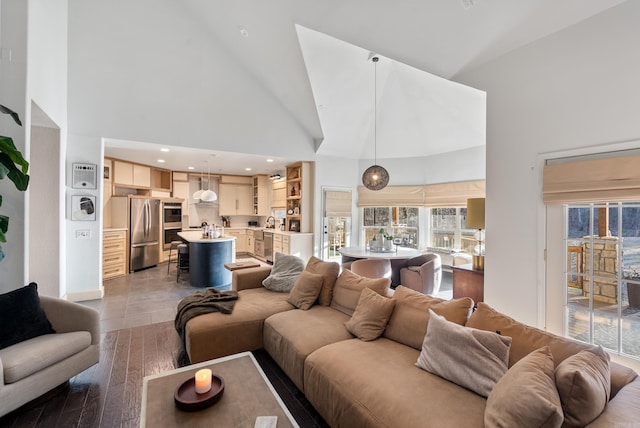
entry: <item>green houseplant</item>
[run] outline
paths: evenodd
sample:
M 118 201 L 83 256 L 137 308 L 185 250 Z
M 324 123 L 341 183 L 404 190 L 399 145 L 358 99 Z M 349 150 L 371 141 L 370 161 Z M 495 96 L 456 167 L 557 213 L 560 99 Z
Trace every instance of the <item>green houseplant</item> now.
M 24 158 L 20 151 L 16 148 L 11 137 L 0 136 L 0 179 L 7 177 L 12 181 L 18 190 L 23 191 L 27 189 L 29 182 L 29 175 L 27 175 L 29 164 Z M 0 214 L 0 243 L 6 242 L 5 233 L 8 231 L 9 217 Z M 19 126 L 23 126 L 17 113 L 0 104 L 0 112 L 10 115 Z M 0 260 L 4 259 L 4 254 L 0 245 Z M 0 208 L 2 205 L 2 195 L 0 195 Z

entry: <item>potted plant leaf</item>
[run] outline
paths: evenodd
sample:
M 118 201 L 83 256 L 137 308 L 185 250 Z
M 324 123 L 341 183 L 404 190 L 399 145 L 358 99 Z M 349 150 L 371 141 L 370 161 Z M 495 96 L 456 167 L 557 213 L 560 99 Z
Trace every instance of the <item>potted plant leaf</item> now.
M 21 152 L 15 146 L 11 137 L 4 136 L 0 136 L 0 179 L 7 177 L 12 181 L 18 190 L 23 191 L 27 189 L 29 182 L 29 175 L 27 175 L 29 164 L 24 158 Z M 6 242 L 5 232 L 7 233 L 9 221 L 9 217 L 4 215 L 0 214 L 0 243 Z M 23 126 L 17 113 L 6 107 L 0 104 L 0 112 L 10 115 L 19 126 Z M 5 257 L 0 244 L 0 261 Z M 0 208 L 2 205 L 2 195 L 0 195 Z

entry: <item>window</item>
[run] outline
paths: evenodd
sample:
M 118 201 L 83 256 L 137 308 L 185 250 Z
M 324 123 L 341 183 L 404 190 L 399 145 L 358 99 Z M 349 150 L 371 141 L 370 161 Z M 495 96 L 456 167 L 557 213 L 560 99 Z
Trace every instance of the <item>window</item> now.
M 419 238 L 419 214 L 420 208 L 416 207 L 371 207 L 367 208 L 363 208 L 363 230 L 362 237 L 365 244 L 372 239 L 378 233 L 381 228 L 394 237 L 394 244 L 411 248 L 418 248 Z
M 616 202 L 565 205 L 566 252 L 565 259 L 566 294 L 565 315 L 565 330 L 569 337 L 588 343 L 599 345 L 609 350 L 629 356 L 640 356 L 640 203 Z
M 465 220 L 466 216 L 466 208 L 430 208 L 430 247 L 434 248 L 451 249 L 457 249 L 471 254 L 475 253 L 474 249 L 478 244 L 475 234 L 477 231 L 466 228 Z

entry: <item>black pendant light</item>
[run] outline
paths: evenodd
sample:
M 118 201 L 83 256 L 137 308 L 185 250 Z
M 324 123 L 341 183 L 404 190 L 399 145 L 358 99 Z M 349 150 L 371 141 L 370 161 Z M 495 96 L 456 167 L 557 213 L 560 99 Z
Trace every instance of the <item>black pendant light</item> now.
M 371 59 L 374 64 L 374 165 L 371 166 L 364 171 L 362 178 L 363 185 L 368 189 L 376 191 L 376 190 L 380 190 L 386 187 L 389 181 L 389 174 L 385 168 L 377 164 L 377 86 L 377 63 L 380 59 L 374 55 Z

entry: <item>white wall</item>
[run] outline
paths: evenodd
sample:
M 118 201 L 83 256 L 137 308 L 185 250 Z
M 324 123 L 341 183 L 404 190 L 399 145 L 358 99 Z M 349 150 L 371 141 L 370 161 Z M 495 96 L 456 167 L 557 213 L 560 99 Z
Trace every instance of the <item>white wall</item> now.
M 10 136 L 18 149 L 25 153 L 26 131 L 29 125 L 26 121 L 26 88 L 27 64 L 26 60 L 27 44 L 27 3 L 23 0 L 1 0 L 0 5 L 0 46 L 2 47 L 0 65 L 0 104 L 7 106 L 18 113 L 24 126 L 18 127 L 8 115 L 0 114 L 0 128 L 4 136 Z M 25 194 L 16 190 L 14 184 L 8 179 L 2 179 L 0 183 L 0 193 L 4 197 L 0 212 L 10 218 L 8 231 L 6 235 L 7 243 L 0 244 L 6 256 L 0 263 L 0 292 L 6 292 L 25 285 L 26 272 L 25 257 L 25 223 L 24 219 L 25 209 Z
M 58 190 L 58 194 L 48 196 L 57 203 L 49 209 L 56 210 L 48 221 L 50 229 L 46 235 L 48 239 L 41 238 L 37 229 L 27 228 L 26 242 L 32 242 L 39 247 L 34 254 L 39 252 L 52 254 L 57 266 L 51 266 L 49 272 L 58 276 L 49 282 L 46 278 L 27 275 L 28 281 L 38 280 L 40 292 L 47 295 L 64 296 L 66 292 L 66 241 L 60 238 L 64 236 L 64 205 L 57 202 L 64 201 L 64 184 L 65 170 L 64 158 L 66 151 L 67 127 L 67 45 L 68 7 L 67 0 L 29 0 L 28 72 L 27 99 L 38 105 L 36 110 L 29 108 L 27 112 L 28 123 L 56 128 L 55 135 L 60 137 L 48 141 L 32 144 L 28 133 L 27 152 L 31 158 L 31 150 L 41 149 L 44 144 L 56 144 L 60 147 L 50 148 L 53 157 L 40 163 L 45 168 L 31 169 L 30 174 L 35 179 L 56 181 L 49 188 Z M 42 216 L 48 215 L 40 209 L 31 210 L 27 203 L 26 216 L 37 224 Z M 26 264 L 29 272 L 43 272 L 36 267 L 32 269 L 40 260 L 30 260 L 27 251 Z M 31 111 L 39 111 L 39 117 L 31 118 Z M 43 120 L 46 114 L 46 123 L 36 123 Z
M 176 145 L 304 159 L 313 158 L 313 141 L 276 99 L 261 86 L 217 43 L 214 35 L 206 31 L 190 16 L 181 3 L 169 0 L 112 0 L 108 1 L 86 0 L 71 0 L 69 26 L 69 105 L 70 129 L 77 134 Z
M 487 92 L 487 192 L 486 219 L 487 233 L 485 271 L 485 299 L 490 305 L 527 323 L 542 326 L 544 284 L 536 266 L 543 261 L 543 248 L 537 248 L 536 242 L 545 232 L 539 228 L 538 212 L 542 212 L 541 189 L 542 172 L 537 162 L 540 153 L 595 146 L 640 138 L 640 122 L 637 115 L 640 110 L 640 50 L 637 45 L 640 38 L 640 2 L 630 1 L 608 10 L 592 18 L 504 56 L 465 75 L 457 76 L 456 80 Z
M 485 146 L 478 146 L 473 148 L 426 157 L 411 157 L 408 153 L 406 158 L 383 159 L 376 160 L 389 172 L 390 179 L 389 185 L 413 185 L 432 184 L 485 179 L 486 169 Z M 361 185 L 361 176 L 363 171 L 373 164 L 373 159 L 363 159 L 358 162 L 360 172 L 357 185 Z

